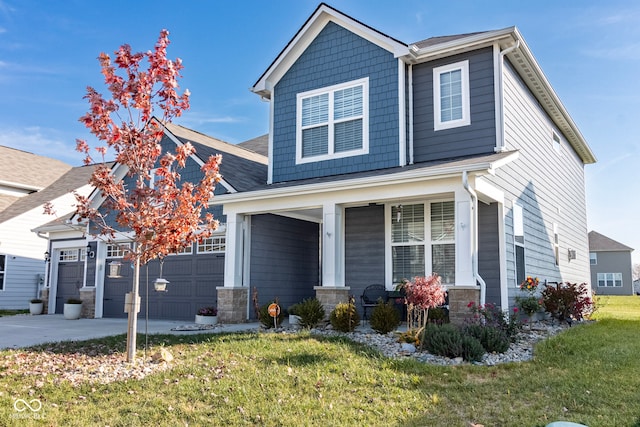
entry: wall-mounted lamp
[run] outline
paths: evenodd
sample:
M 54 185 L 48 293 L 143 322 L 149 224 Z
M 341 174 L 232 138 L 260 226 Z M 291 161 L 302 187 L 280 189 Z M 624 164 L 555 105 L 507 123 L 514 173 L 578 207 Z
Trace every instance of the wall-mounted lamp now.
M 86 255 L 89 259 L 93 259 L 95 256 L 95 251 L 92 250 L 92 247 L 90 243 L 88 243 L 86 247 Z
M 44 254 L 44 261 L 45 263 L 50 261 L 50 255 L 49 251 L 46 251 Z
M 112 278 L 119 278 L 122 276 L 120 275 L 121 269 L 121 263 L 118 261 L 113 261 L 109 263 L 109 271 L 107 277 Z

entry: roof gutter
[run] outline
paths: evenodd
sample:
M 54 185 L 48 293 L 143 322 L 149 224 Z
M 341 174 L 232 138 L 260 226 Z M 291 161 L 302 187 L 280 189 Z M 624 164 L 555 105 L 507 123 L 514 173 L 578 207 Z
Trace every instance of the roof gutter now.
M 462 173 L 462 181 L 464 189 L 468 192 L 472 200 L 472 240 L 471 238 L 472 246 L 472 268 L 475 280 L 480 284 L 480 305 L 484 305 L 486 300 L 486 283 L 479 273 L 478 268 L 478 214 L 477 210 L 478 206 L 478 196 L 474 189 L 469 185 L 468 176 L 468 171 L 464 170 Z

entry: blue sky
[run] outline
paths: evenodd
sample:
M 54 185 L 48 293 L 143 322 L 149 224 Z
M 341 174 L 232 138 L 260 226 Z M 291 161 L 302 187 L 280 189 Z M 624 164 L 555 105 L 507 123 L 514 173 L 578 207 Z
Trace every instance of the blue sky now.
M 76 120 L 88 110 L 83 97 L 87 84 L 104 91 L 96 57 L 102 51 L 110 53 L 126 42 L 136 51 L 151 49 L 162 27 L 170 31 L 169 57 L 180 57 L 185 65 L 181 85 L 192 92 L 192 108 L 177 123 L 235 144 L 268 131 L 268 105 L 248 90 L 319 4 L 308 0 L 252 1 L 94 1 L 0 0 L 0 144 L 52 157 L 78 165 L 82 159 L 74 150 L 75 138 L 88 138 L 87 130 Z M 640 155 L 640 2 L 632 0 L 496 1 L 338 0 L 327 3 L 356 19 L 408 44 L 433 36 L 497 29 L 517 25 L 546 75 L 598 158 L 598 163 L 586 167 L 587 183 L 588 227 L 636 249 L 633 260 L 640 263 L 640 197 L 637 198 Z

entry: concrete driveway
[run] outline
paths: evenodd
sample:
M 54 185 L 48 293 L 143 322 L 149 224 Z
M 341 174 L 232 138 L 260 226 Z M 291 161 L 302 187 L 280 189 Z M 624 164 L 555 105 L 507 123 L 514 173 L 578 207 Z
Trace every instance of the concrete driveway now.
M 127 319 L 114 319 L 110 318 L 67 320 L 61 314 L 43 315 L 34 316 L 26 314 L 0 317 L 0 349 L 26 347 L 50 342 L 69 341 L 77 341 L 114 335 L 125 334 L 127 330 Z M 213 333 L 245 331 L 258 329 L 259 325 L 255 323 L 228 325 L 216 325 L 211 329 L 192 331 L 177 331 L 171 329 L 195 326 L 185 321 L 149 320 L 146 326 L 144 318 L 138 318 L 137 333 L 145 333 L 145 329 L 150 334 L 180 334 Z

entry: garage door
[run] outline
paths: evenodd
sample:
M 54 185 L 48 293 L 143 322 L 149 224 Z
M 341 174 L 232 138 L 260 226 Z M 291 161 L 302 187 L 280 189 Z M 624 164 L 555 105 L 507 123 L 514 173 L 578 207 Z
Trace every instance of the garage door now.
M 195 314 L 200 307 L 217 305 L 217 298 L 216 287 L 223 285 L 224 275 L 224 253 L 217 254 L 185 254 L 168 256 L 163 260 L 162 277 L 168 280 L 167 292 L 154 292 L 153 281 L 160 275 L 160 261 L 154 260 L 141 267 L 140 280 L 141 311 L 139 317 L 144 318 L 148 309 L 150 319 L 162 319 L 185 320 L 193 322 Z M 117 260 L 122 262 L 121 278 L 105 278 L 103 317 L 126 317 L 124 310 L 124 295 L 132 290 L 133 270 L 130 262 Z
M 83 249 L 78 248 L 66 249 L 60 251 L 58 262 L 58 274 L 57 283 L 56 304 L 55 313 L 63 313 L 64 303 L 70 298 L 80 299 L 79 290 L 82 286 L 84 270 L 84 261 L 81 257 Z

